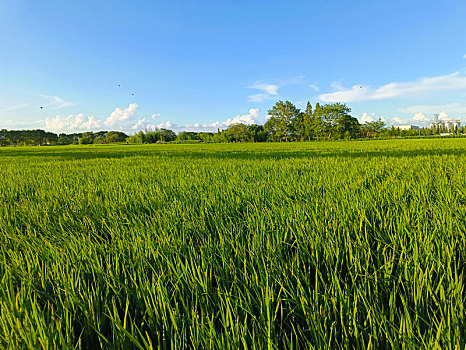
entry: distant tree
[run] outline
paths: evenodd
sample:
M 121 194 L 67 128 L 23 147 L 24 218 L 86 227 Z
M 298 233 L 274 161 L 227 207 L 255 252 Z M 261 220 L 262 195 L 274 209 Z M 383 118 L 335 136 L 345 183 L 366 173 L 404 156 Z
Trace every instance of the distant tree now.
M 385 125 L 385 121 L 384 123 L 380 117 L 377 121 L 367 122 L 365 124 L 361 125 L 361 136 L 366 138 L 375 137 L 379 134 Z
M 57 142 L 58 145 L 67 145 L 72 144 L 77 142 L 77 139 L 79 139 L 80 135 L 77 137 L 74 136 L 76 135 L 70 134 L 61 133 L 58 137 Z
M 161 140 L 167 142 L 173 141 L 176 140 L 177 136 L 176 133 L 171 130 L 163 128 L 160 129 Z
M 267 138 L 273 141 L 281 141 L 282 133 L 280 132 L 279 123 L 279 119 L 276 117 L 271 117 L 265 122 L 264 126 L 264 130 L 267 134 Z
M 212 142 L 215 143 L 224 143 L 229 142 L 224 132 L 221 132 L 219 131 L 213 135 L 212 138 Z
M 274 137 L 280 140 L 285 139 L 286 142 L 294 132 L 293 127 L 295 120 L 300 117 L 301 113 L 299 109 L 293 104 L 289 101 L 278 101 L 267 113 L 271 116 L 265 124 L 269 123 L 266 128 L 272 133 Z
M 239 124 L 233 124 L 228 127 L 224 132 L 225 135 L 229 142 L 246 142 L 251 140 L 251 135 L 250 133 L 247 125 L 242 123 L 237 123 Z
M 94 133 L 92 132 L 86 132 L 82 134 L 78 141 L 80 145 L 81 144 L 92 144 L 94 139 Z
M 306 138 L 309 142 L 314 136 L 313 119 L 313 112 L 311 103 L 308 100 L 305 112 L 302 115 L 302 125 L 300 131 L 300 135 L 302 140 L 306 140 Z
M 125 134 L 125 133 L 117 131 L 110 131 L 105 134 L 105 143 L 116 143 L 125 142 L 126 138 L 129 136 Z
M 145 139 L 146 139 L 145 135 L 143 131 L 139 131 L 137 134 L 130 136 L 127 138 L 126 139 L 127 142 L 133 144 L 141 144 L 145 143 Z
M 104 144 L 108 143 L 105 137 L 99 136 L 95 136 L 97 137 L 94 137 L 93 143 L 96 144 Z
M 99 131 L 94 133 L 94 138 L 99 137 L 103 137 L 105 138 L 107 133 L 109 132 L 107 131 Z
M 325 137 L 326 133 L 324 125 L 323 116 L 323 112 L 322 108 L 319 103 L 316 103 L 316 105 L 313 114 L 312 112 L 311 126 L 312 134 L 318 139 L 326 138 Z
M 252 141 L 257 142 L 266 142 L 267 140 L 267 133 L 264 129 L 264 126 L 256 124 L 252 124 L 248 126 L 248 128 Z
M 210 132 L 202 132 L 198 134 L 198 136 L 202 142 L 206 143 L 210 143 L 214 142 L 212 140 L 214 134 Z
M 3 128 L 0 132 L 0 146 L 5 146 L 9 145 L 8 134 L 8 130 L 4 129 Z
M 185 131 L 181 132 L 177 135 L 176 140 L 182 140 L 180 141 L 189 140 L 199 140 L 197 133 L 193 132 L 192 132 Z
M 289 124 L 289 133 L 290 139 L 299 140 L 304 140 L 305 136 L 304 135 L 304 113 L 300 112 L 293 118 L 292 118 Z
M 351 109 L 344 104 L 338 103 L 331 103 L 325 105 L 322 109 L 322 113 L 321 118 L 324 132 L 327 134 L 327 139 L 331 139 L 332 137 L 335 139 L 343 139 L 347 130 L 351 138 L 356 138 L 360 134 L 359 123 L 357 119 L 349 115 Z

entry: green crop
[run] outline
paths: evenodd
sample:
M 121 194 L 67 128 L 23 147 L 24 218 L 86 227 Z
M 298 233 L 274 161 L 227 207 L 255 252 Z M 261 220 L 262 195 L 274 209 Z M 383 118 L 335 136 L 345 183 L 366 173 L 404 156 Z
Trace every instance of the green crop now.
M 94 348 L 176 349 L 193 348 L 267 349 L 296 348 L 420 348 L 462 349 L 466 346 L 465 297 L 466 229 L 466 142 L 462 139 L 436 139 L 311 143 L 83 146 L 0 148 L 0 347 L 9 349 Z

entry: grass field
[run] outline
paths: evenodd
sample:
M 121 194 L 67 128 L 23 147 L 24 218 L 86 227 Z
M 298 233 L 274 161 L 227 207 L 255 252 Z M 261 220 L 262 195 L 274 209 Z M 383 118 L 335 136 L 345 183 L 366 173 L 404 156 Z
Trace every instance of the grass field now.
M 422 348 L 463 349 L 466 344 L 465 302 L 466 224 L 466 139 L 439 139 L 354 142 L 188 145 L 95 146 L 0 148 L 0 348 L 112 348 L 232 348 Z

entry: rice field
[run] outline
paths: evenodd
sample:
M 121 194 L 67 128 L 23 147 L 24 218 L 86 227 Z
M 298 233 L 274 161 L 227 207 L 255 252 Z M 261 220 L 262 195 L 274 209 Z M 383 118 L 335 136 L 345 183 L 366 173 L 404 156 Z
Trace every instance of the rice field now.
M 416 140 L 244 144 L 143 145 L 0 148 L 0 349 L 186 349 L 332 349 L 345 348 L 464 349 L 466 345 L 465 301 L 466 225 L 466 139 L 420 139 Z

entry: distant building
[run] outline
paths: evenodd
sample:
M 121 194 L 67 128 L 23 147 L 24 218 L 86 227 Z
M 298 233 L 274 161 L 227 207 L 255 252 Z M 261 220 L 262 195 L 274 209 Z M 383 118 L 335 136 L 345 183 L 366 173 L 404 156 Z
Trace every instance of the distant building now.
M 394 125 L 394 128 L 397 128 L 401 130 L 418 130 L 419 128 L 418 126 L 412 125 Z
M 439 120 L 438 115 L 439 114 L 434 114 L 434 119 L 429 126 L 430 129 L 442 129 L 450 131 L 458 130 L 461 126 L 460 120 Z

